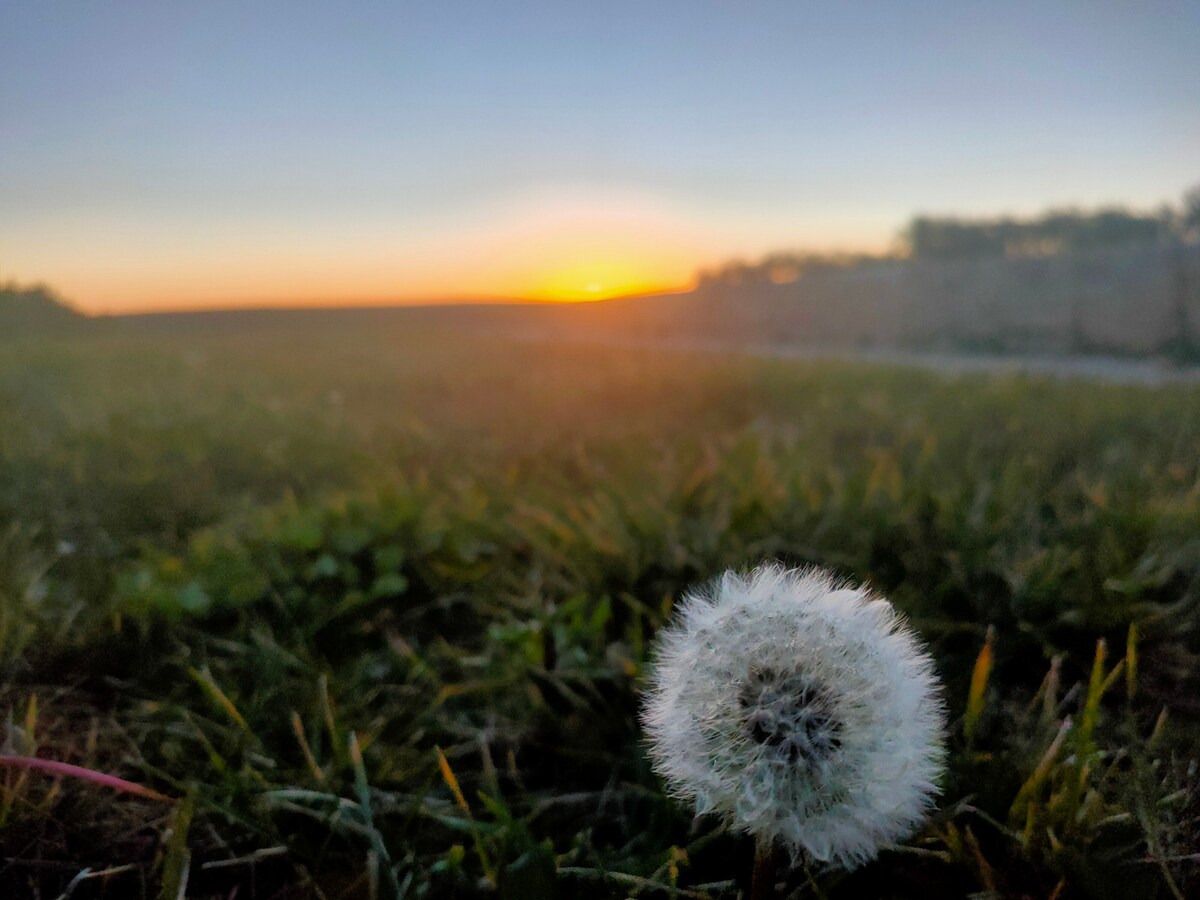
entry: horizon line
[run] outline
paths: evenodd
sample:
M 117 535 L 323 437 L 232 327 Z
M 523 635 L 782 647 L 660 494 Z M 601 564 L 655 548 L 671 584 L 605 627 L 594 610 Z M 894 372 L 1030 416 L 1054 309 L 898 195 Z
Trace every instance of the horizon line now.
M 696 287 L 695 283 L 675 288 L 628 293 L 591 299 L 558 300 L 546 298 L 492 295 L 435 297 L 409 301 L 392 298 L 376 301 L 358 298 L 341 301 L 332 298 L 309 302 L 276 303 L 268 300 L 240 302 L 217 305 L 162 307 L 150 307 L 117 311 L 107 310 L 87 311 L 79 308 L 73 300 L 65 299 L 66 304 L 75 312 L 87 318 L 108 319 L 161 316 L 200 315 L 214 313 L 259 312 L 345 312 L 383 310 L 426 309 L 455 306 L 508 306 L 585 307 L 616 301 L 662 297 L 693 293 Z

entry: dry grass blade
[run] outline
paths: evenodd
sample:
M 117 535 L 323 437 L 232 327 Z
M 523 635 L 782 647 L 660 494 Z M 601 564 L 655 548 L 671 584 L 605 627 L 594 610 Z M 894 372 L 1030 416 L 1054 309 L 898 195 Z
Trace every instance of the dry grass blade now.
M 121 792 L 164 803 L 175 803 L 176 800 L 153 789 L 115 776 L 71 764 L 34 757 L 0 755 L 0 766 L 23 769 L 29 771 L 37 771 L 58 777 L 69 777 L 85 781 Z

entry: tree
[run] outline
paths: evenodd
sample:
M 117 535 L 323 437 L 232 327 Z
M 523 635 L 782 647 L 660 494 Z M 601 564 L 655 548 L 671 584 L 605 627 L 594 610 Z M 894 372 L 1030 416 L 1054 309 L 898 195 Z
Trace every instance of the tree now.
M 1180 218 L 1180 230 L 1186 243 L 1200 243 L 1200 183 L 1184 193 Z
M 22 334 L 36 330 L 40 331 L 71 327 L 84 319 L 53 290 L 43 285 L 22 286 L 14 282 L 0 283 L 0 338 L 10 334 Z

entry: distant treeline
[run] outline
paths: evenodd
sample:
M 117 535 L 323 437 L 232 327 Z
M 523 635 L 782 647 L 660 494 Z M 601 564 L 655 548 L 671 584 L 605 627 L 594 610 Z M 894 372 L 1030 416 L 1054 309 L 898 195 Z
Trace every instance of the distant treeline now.
M 15 332 L 25 333 L 32 330 L 51 330 L 78 325 L 84 318 L 51 288 L 41 284 L 24 286 L 12 281 L 0 283 L 0 336 Z
M 1013 258 L 1054 256 L 1069 252 L 1090 251 L 1169 239 L 1174 233 L 1175 217 L 1168 213 L 1157 215 L 1139 215 L 1123 209 L 1107 209 L 1096 212 L 1052 211 L 1030 221 L 1009 218 L 973 220 L 921 216 L 913 219 L 905 231 L 904 240 L 909 256 L 915 259 Z
M 875 256 L 776 252 L 754 262 L 735 261 L 700 275 L 692 318 L 681 326 L 696 332 L 741 335 L 745 340 L 968 351 L 1157 355 L 1200 362 L 1200 190 L 1197 186 L 1177 204 L 1149 214 L 1115 209 L 1049 212 L 1033 218 L 966 219 L 916 216 L 903 231 L 895 254 Z
M 1200 184 L 1185 194 L 1177 208 L 1167 205 L 1152 213 L 1140 213 L 1117 207 L 1088 211 L 1075 210 L 1052 210 L 1034 218 L 997 217 L 976 219 L 922 215 L 915 216 L 899 234 L 899 248 L 895 254 L 882 256 L 777 251 L 755 262 L 732 261 L 700 273 L 700 284 L 790 283 L 809 273 L 897 259 L 952 261 L 962 260 L 1042 258 L 1075 253 L 1100 252 L 1147 244 L 1200 243 Z

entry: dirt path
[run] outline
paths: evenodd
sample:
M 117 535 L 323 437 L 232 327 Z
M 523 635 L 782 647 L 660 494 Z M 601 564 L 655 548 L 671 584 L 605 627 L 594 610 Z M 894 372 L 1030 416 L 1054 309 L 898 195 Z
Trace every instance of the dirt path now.
M 522 328 L 512 334 L 519 339 L 534 341 L 555 340 L 648 350 L 722 354 L 747 354 L 766 359 L 811 360 L 832 360 L 873 365 L 925 368 L 950 375 L 974 373 L 1027 374 L 1060 378 L 1152 386 L 1171 384 L 1200 384 L 1200 366 L 1174 366 L 1163 360 L 1093 356 L 997 355 L 848 348 L 823 348 L 794 344 L 747 343 L 692 337 L 641 339 L 600 335 L 567 337 L 561 333 Z

